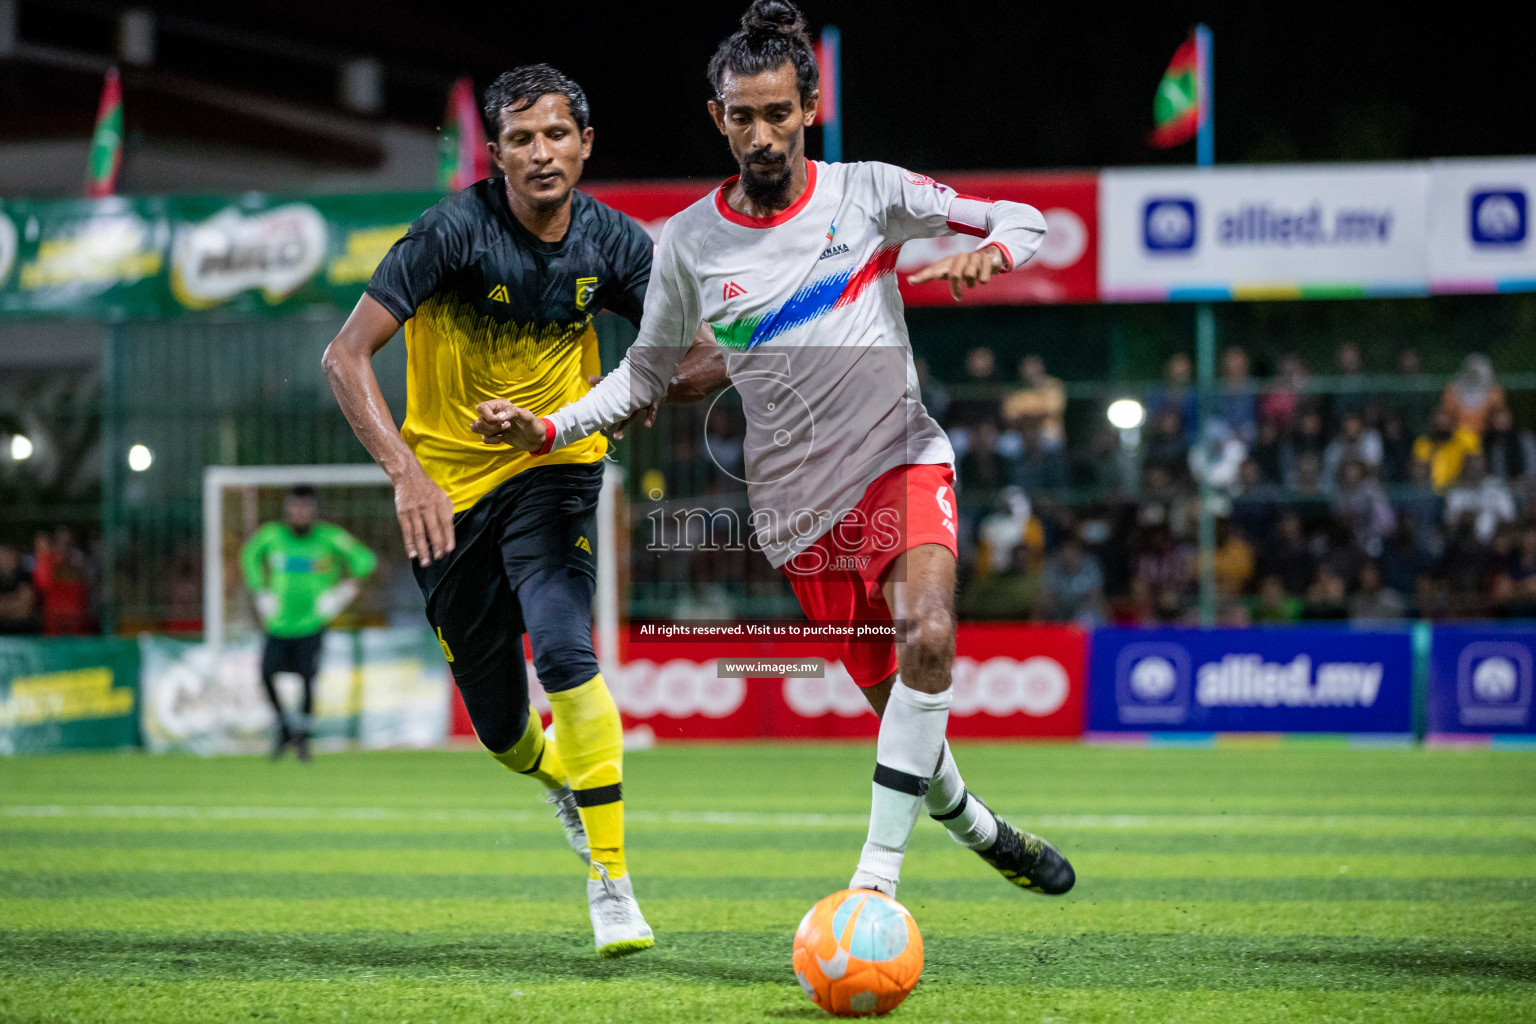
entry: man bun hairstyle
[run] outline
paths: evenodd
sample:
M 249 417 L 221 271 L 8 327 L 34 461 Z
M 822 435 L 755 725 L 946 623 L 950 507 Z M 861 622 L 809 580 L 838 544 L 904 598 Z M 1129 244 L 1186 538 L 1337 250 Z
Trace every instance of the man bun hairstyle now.
M 788 63 L 793 65 L 802 104 L 819 86 L 819 69 L 803 16 L 796 6 L 786 0 L 755 0 L 741 18 L 742 27 L 719 45 L 708 66 L 708 76 L 716 98 L 720 96 L 726 72 L 742 77 L 775 70 Z
M 542 97 L 551 94 L 564 96 L 568 101 L 570 113 L 580 132 L 586 130 L 590 121 L 590 110 L 586 94 L 576 82 L 547 63 L 520 66 L 500 75 L 484 92 L 482 112 L 489 138 L 494 140 L 500 136 L 499 114 L 503 109 L 510 108 L 514 111 L 521 111 L 530 107 Z

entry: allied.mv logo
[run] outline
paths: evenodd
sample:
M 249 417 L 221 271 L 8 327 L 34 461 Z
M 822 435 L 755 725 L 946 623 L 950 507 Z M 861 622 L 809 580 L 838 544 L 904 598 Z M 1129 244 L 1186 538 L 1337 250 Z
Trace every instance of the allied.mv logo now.
M 1527 644 L 1512 640 L 1471 641 L 1461 651 L 1457 661 L 1457 693 L 1458 719 L 1463 726 L 1487 727 L 1491 726 L 1522 727 L 1529 723 L 1533 687 L 1533 660 L 1531 648 Z
M 1144 205 L 1143 218 L 1143 239 L 1145 248 L 1152 252 L 1188 252 L 1194 248 L 1197 238 L 1197 209 L 1194 200 L 1186 197 L 1162 197 L 1148 199 Z
M 1499 189 L 1473 192 L 1470 201 L 1470 230 L 1472 242 L 1479 246 L 1506 246 L 1519 245 L 1528 235 L 1527 194 L 1521 189 Z
M 1128 643 L 1120 652 L 1116 660 L 1115 690 L 1119 719 L 1126 724 L 1180 724 L 1188 717 L 1191 694 L 1191 669 L 1189 652 L 1180 644 L 1163 642 Z

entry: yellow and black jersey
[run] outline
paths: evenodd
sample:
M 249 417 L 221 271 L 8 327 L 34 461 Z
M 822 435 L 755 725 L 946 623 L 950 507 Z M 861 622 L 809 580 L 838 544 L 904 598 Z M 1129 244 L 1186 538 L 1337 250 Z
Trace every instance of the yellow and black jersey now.
M 573 192 L 570 227 L 560 243 L 544 243 L 520 224 L 509 208 L 502 179 L 493 177 L 447 197 L 425 212 L 390 250 L 375 271 L 366 292 L 404 324 L 408 355 L 406 419 L 401 433 L 430 477 L 446 491 L 458 513 L 506 480 L 533 465 L 597 462 L 606 454 L 606 440 L 598 434 L 538 459 L 503 446 L 487 446 L 470 429 L 480 402 L 500 397 L 545 416 L 588 392 L 587 376 L 601 373 L 593 316 L 604 307 L 639 324 L 652 261 L 652 242 L 637 222 L 581 192 Z

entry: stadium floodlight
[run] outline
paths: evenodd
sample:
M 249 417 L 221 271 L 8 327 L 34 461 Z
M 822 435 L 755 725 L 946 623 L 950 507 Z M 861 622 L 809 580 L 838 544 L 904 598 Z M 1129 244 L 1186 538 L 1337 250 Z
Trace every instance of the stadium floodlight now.
M 204 469 L 202 493 L 203 547 L 203 616 L 205 645 L 215 653 L 211 663 L 217 664 L 217 651 L 225 645 L 228 631 L 228 586 L 226 567 L 232 568 L 238 563 L 231 546 L 242 542 L 257 525 L 253 517 L 246 523 L 237 509 L 226 509 L 226 492 L 238 490 L 253 498 L 258 489 L 279 490 L 303 484 L 319 488 L 392 488 L 385 471 L 370 463 L 257 466 L 209 466 Z M 618 648 L 619 614 L 617 553 L 619 504 L 624 474 L 620 467 L 607 464 L 597 510 L 597 586 L 593 605 L 599 664 L 608 680 L 619 680 Z M 397 534 L 399 529 L 391 523 L 387 529 Z M 245 510 L 253 515 L 256 509 L 252 505 Z M 384 514 L 393 518 L 392 509 Z
M 35 447 L 30 438 L 23 434 L 15 434 L 10 438 L 9 451 L 10 457 L 15 461 L 24 461 L 30 458 L 34 453 Z
M 1111 425 L 1121 430 L 1132 430 L 1141 426 L 1145 418 L 1145 411 L 1143 406 L 1137 399 L 1123 398 L 1110 403 L 1107 410 L 1107 418 Z
M 128 466 L 134 472 L 145 472 L 153 465 L 154 455 L 151 449 L 143 444 L 134 444 L 129 449 L 127 456 Z

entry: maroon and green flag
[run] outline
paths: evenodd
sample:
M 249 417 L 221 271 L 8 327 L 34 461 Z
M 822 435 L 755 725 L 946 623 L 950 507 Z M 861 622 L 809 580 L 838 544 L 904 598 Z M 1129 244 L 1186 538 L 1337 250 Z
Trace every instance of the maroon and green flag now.
M 123 108 L 120 82 L 118 70 L 114 67 L 107 70 L 90 147 L 85 196 L 92 198 L 114 195 L 122 162 L 123 142 Z
M 1195 33 L 1191 35 L 1176 51 L 1158 86 L 1153 105 L 1154 128 L 1150 138 L 1151 145 L 1161 148 L 1176 146 L 1195 138 L 1200 125 L 1202 104 L 1198 50 Z
M 471 80 L 464 76 L 454 83 L 449 99 L 440 138 L 439 189 L 446 191 L 458 191 L 490 175 L 490 168 L 485 136 Z

